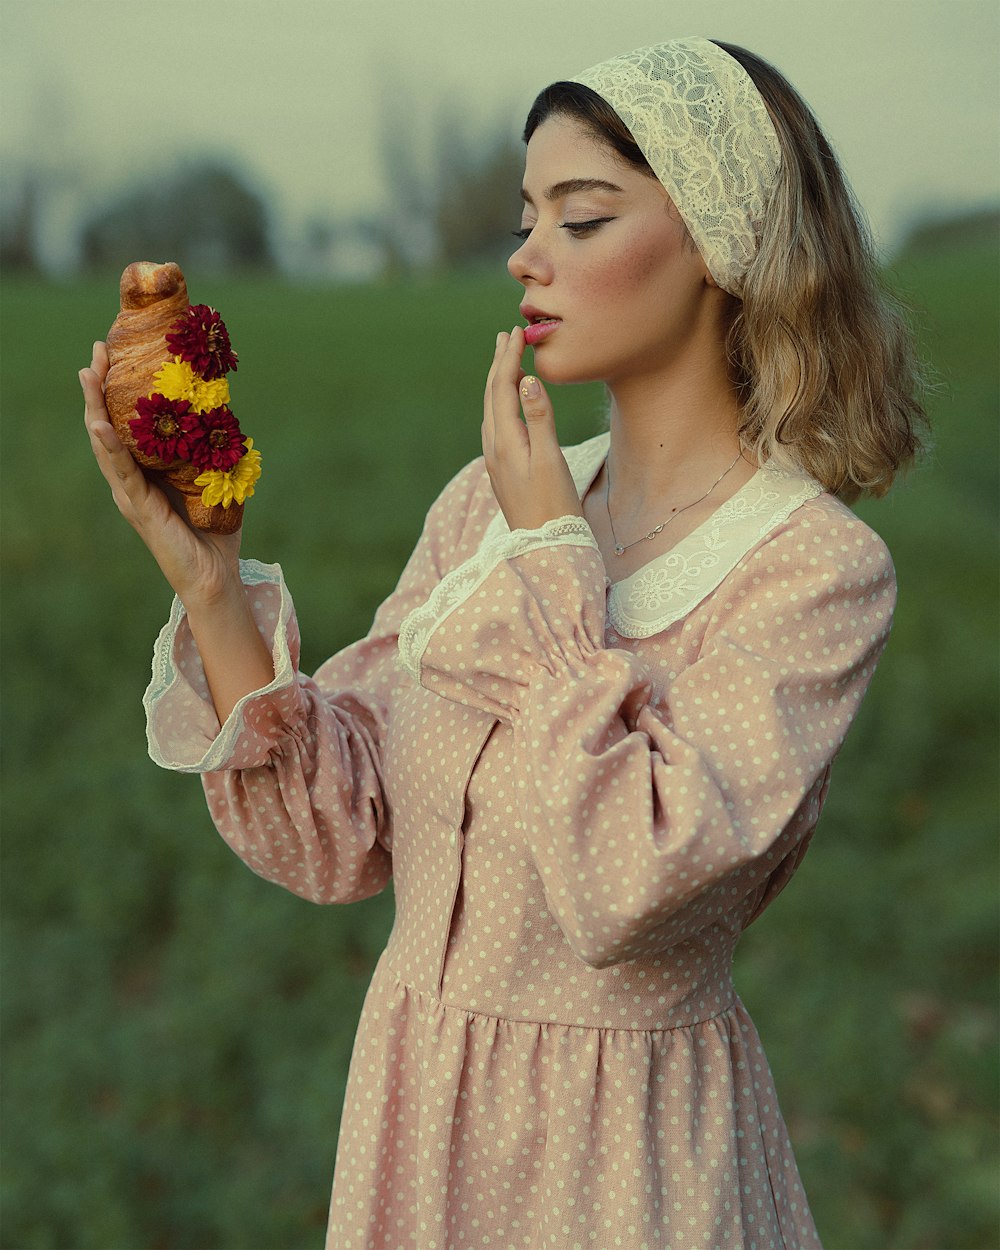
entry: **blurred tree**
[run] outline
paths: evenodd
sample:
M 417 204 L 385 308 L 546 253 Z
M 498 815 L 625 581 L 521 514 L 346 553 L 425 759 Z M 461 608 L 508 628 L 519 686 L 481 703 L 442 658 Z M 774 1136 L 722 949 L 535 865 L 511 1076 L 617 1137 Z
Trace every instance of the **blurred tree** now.
M 440 259 L 447 266 L 502 262 L 513 248 L 511 233 L 519 224 L 522 206 L 520 191 L 524 162 L 523 149 L 510 133 L 501 131 L 488 138 L 474 137 L 455 124 L 442 128 L 442 142 L 437 164 L 438 174 L 437 193 L 433 202 L 432 223 L 438 242 Z
M 38 176 L 26 172 L 18 181 L 8 181 L 0 205 L 0 267 L 5 272 L 35 272 L 39 269 L 37 249 L 37 229 L 40 207 L 40 189 Z
M 436 265 L 446 268 L 501 263 L 510 250 L 510 233 L 520 221 L 521 204 L 519 190 L 523 167 L 523 152 L 510 127 L 478 124 L 452 104 L 443 106 L 429 121 L 428 132 L 419 130 L 428 121 L 407 108 L 407 94 L 402 91 L 384 99 L 380 141 L 388 188 L 386 212 L 373 228 L 384 254 L 386 274 L 411 271 Z
M 372 233 L 382 250 L 384 275 L 389 277 L 426 267 L 436 260 L 436 243 L 431 226 L 436 176 L 433 160 L 424 155 L 431 147 L 428 135 L 419 133 L 421 122 L 427 123 L 427 113 L 412 108 L 410 93 L 401 82 L 396 91 L 384 93 L 380 98 L 379 140 L 387 190 L 384 210 L 372 223 Z
M 269 211 L 260 194 L 249 187 L 244 177 L 220 161 L 209 159 L 179 167 L 158 181 L 142 184 L 99 210 L 84 224 L 81 237 L 82 263 L 92 268 L 120 268 L 136 258 L 173 259 L 186 268 L 208 272 L 243 268 L 270 269 L 275 265 L 270 237 Z

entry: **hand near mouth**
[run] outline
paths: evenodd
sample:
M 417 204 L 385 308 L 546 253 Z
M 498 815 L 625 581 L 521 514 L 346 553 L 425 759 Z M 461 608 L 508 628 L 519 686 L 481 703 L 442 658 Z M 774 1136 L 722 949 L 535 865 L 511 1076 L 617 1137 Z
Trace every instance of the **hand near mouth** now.
M 482 439 L 485 462 L 496 497 L 510 529 L 539 529 L 546 521 L 569 515 L 584 515 L 573 478 L 558 443 L 551 403 L 540 381 L 520 368 L 525 345 L 524 330 L 516 326 L 511 333 L 498 334 L 495 353 L 485 387 Z

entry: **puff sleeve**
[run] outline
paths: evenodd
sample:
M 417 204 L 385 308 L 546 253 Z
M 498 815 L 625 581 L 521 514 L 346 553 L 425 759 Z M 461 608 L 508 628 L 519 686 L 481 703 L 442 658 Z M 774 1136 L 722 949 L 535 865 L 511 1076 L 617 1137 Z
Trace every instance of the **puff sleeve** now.
M 257 624 L 271 648 L 276 676 L 270 685 L 242 699 L 220 727 L 182 606 L 175 601 L 170 620 L 156 643 L 152 681 L 145 698 L 150 756 L 163 767 L 201 774 L 211 815 L 222 837 L 255 873 L 315 902 L 348 902 L 378 893 L 391 877 L 392 816 L 382 776 L 382 743 L 395 688 L 403 676 L 395 659 L 399 621 L 427 596 L 461 553 L 471 498 L 486 476 L 475 461 L 453 479 L 430 510 L 422 534 L 393 594 L 380 606 L 368 636 L 332 657 L 310 678 L 299 671 L 299 635 L 293 606 L 279 568 L 245 561 L 241 569 Z
M 892 564 L 882 541 L 856 518 L 831 526 L 821 506 L 809 504 L 746 554 L 703 606 L 708 623 L 695 661 L 654 686 L 641 653 L 604 645 L 606 570 L 593 542 L 536 547 L 497 561 L 473 593 L 437 623 L 420 654 L 420 680 L 427 688 L 505 718 L 512 726 L 521 797 L 520 817 L 551 909 L 577 957 L 596 967 L 657 953 L 708 923 L 725 923 L 728 910 L 756 911 L 781 870 L 799 857 L 818 816 L 830 767 L 863 696 L 890 628 L 895 592 Z

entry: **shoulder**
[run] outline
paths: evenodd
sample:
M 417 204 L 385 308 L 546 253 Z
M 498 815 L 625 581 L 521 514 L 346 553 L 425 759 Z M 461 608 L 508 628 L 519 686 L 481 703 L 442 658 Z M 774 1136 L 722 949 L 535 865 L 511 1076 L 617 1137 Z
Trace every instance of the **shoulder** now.
M 894 578 L 892 559 L 887 546 L 878 534 L 846 505 L 830 494 L 823 492 L 803 502 L 763 541 L 748 553 L 746 560 L 759 567 L 776 561 L 805 570 L 815 569 L 819 575 L 845 577 L 851 579 Z
M 829 611 L 863 612 L 888 628 L 896 602 L 895 574 L 891 556 L 882 538 L 843 503 L 825 492 L 805 501 L 742 558 L 720 589 L 724 603 L 717 606 L 740 614 L 748 610 L 781 622 L 786 612 L 793 620 Z

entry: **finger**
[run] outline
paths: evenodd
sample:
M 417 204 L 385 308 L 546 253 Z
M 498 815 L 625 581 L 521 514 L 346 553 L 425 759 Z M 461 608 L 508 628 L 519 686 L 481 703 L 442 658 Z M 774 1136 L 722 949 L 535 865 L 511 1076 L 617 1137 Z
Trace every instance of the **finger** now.
M 85 402 L 85 411 L 84 415 L 85 423 L 89 429 L 97 422 L 108 423 L 108 417 L 100 375 L 91 366 L 80 370 L 78 375 Z
M 499 358 L 496 374 L 496 380 L 501 380 L 509 384 L 516 385 L 521 372 L 521 363 L 526 346 L 522 327 L 516 325 L 511 333 L 505 336 L 506 340 L 505 347 Z
M 95 437 L 111 449 L 115 448 L 117 440 L 113 430 L 101 428 L 98 434 L 98 426 L 110 425 L 104 395 L 104 384 L 108 371 L 108 358 L 106 346 L 102 341 L 93 343 L 91 364 L 88 368 L 81 370 L 78 375 L 85 400 L 85 423 L 91 436 L 92 444 Z
M 492 387 L 498 367 L 506 349 L 509 336 L 505 332 L 501 332 L 497 335 L 494 353 L 487 376 L 484 397 L 484 409 L 490 400 Z
M 103 389 L 99 375 L 95 370 L 88 368 L 79 371 L 79 378 L 85 401 L 84 421 L 96 455 L 99 447 L 108 452 L 117 452 L 122 445 L 110 422 L 105 403 Z
M 513 399 L 518 385 L 523 375 L 521 364 L 525 346 L 522 327 L 516 327 L 509 335 L 504 335 L 505 342 L 497 360 L 493 381 L 494 396 L 500 395 Z M 504 408 L 514 416 L 518 416 L 517 403 L 507 403 Z
M 487 377 L 484 392 L 484 411 L 482 431 L 483 448 L 485 456 L 492 454 L 495 437 L 495 423 L 493 407 L 493 384 L 499 362 L 506 348 L 508 336 L 505 332 L 500 332 L 496 338 L 494 354 Z
M 518 383 L 522 375 L 521 360 L 525 347 L 522 327 L 515 327 L 511 334 L 504 336 L 506 341 L 497 361 L 492 384 L 492 399 L 495 430 L 495 439 L 513 439 L 518 447 L 524 444 L 525 436 L 517 393 Z
M 143 474 L 122 442 L 108 419 L 99 372 L 92 369 L 82 369 L 78 375 L 85 398 L 85 421 L 94 454 L 103 475 L 108 482 L 119 508 L 128 516 L 130 509 L 141 508 L 148 498 L 149 486 Z
M 545 389 L 538 378 L 533 375 L 526 374 L 521 377 L 518 387 L 520 403 L 533 452 L 558 446 L 552 404 Z
M 103 385 L 109 370 L 109 358 L 106 343 L 102 341 L 94 341 L 92 352 L 91 369 L 95 371 Z

